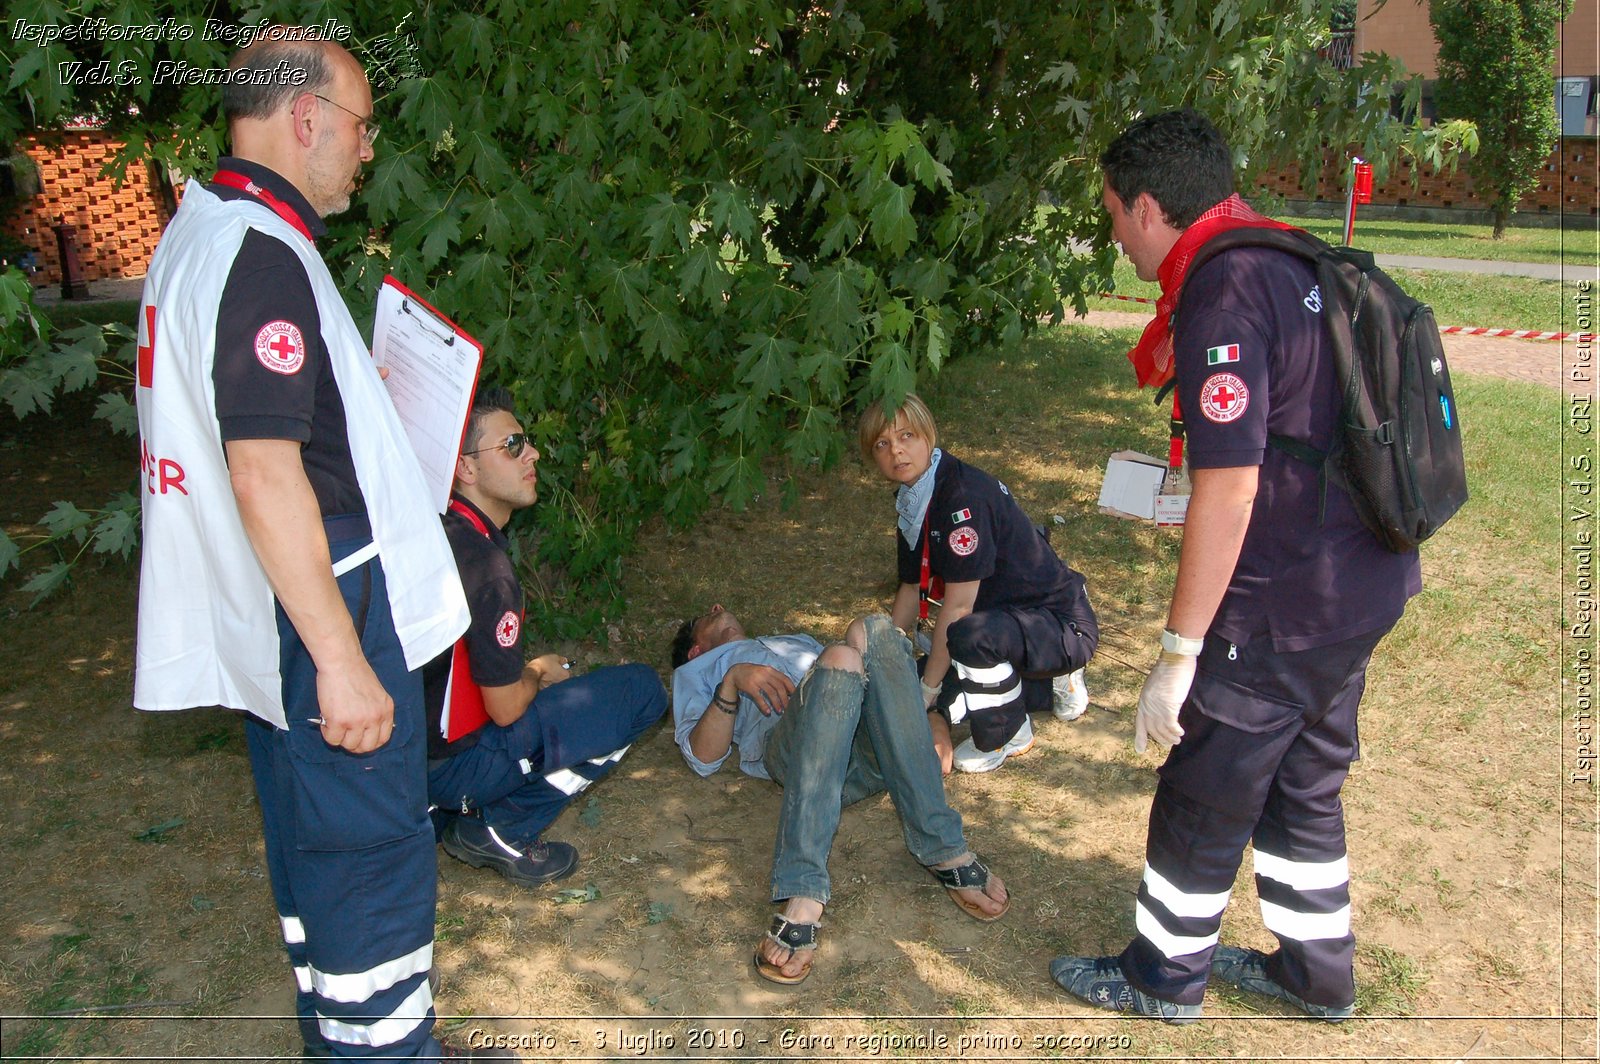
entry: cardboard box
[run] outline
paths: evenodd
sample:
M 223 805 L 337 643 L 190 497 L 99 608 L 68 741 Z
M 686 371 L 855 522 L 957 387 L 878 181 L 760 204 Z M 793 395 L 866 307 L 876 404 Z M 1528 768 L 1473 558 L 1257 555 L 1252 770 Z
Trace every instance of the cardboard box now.
M 1165 461 L 1141 453 L 1130 451 L 1119 451 L 1110 456 L 1098 500 L 1100 510 L 1118 517 L 1155 520 L 1155 497 L 1163 482 L 1167 468 Z

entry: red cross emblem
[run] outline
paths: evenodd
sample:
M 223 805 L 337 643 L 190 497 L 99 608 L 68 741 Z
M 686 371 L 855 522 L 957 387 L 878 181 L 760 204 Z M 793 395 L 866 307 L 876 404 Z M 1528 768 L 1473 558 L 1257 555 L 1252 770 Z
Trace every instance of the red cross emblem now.
M 950 533 L 947 541 L 951 550 L 959 556 L 969 556 L 977 549 L 979 542 L 978 533 L 970 526 L 963 526 L 954 530 Z
M 153 370 L 156 327 L 156 306 L 145 304 L 136 343 L 136 374 L 138 387 L 153 388 Z
M 1209 420 L 1216 423 L 1226 423 L 1234 421 L 1246 412 L 1249 402 L 1249 389 L 1242 379 L 1231 373 L 1218 373 L 1209 378 L 1202 386 L 1200 393 L 1200 405 L 1203 415 Z
M 297 372 L 304 363 L 306 355 L 303 334 L 297 326 L 285 320 L 275 320 L 261 327 L 254 339 L 254 351 L 259 362 L 270 371 L 290 376 Z
M 500 646 L 507 648 L 514 646 L 518 639 L 520 628 L 520 620 L 514 612 L 508 610 L 497 623 L 495 629 L 496 639 Z

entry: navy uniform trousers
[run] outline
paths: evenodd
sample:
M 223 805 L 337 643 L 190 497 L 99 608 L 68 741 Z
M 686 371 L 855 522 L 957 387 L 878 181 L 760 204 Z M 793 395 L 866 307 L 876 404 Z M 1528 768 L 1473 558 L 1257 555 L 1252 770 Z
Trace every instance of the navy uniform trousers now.
M 1222 917 L 1247 843 L 1255 845 L 1255 881 L 1264 923 L 1281 944 L 1268 963 L 1268 975 L 1302 999 L 1318 1005 L 1345 1006 L 1354 1002 L 1353 953 L 1343 810 L 1339 795 L 1351 762 L 1358 756 L 1357 713 L 1369 658 L 1387 627 L 1339 643 L 1300 652 L 1277 653 L 1264 630 L 1240 647 L 1211 634 L 1206 637 L 1193 686 L 1179 716 L 1184 735 L 1163 764 L 1150 815 L 1145 869 L 1136 903 L 1136 937 L 1120 957 L 1125 975 L 1140 990 L 1167 1001 L 1191 1005 L 1201 1002 Z
M 420 674 L 409 672 L 391 620 L 382 566 L 375 557 L 337 579 L 371 667 L 394 701 L 394 730 L 386 745 L 358 756 L 327 744 L 310 718 L 319 717 L 315 665 L 280 606 L 277 613 L 283 695 L 289 726 L 286 732 L 252 717 L 245 730 L 262 815 L 270 881 L 297 987 L 296 1009 L 308 1058 L 436 1059 L 440 1048 L 431 1033 L 435 1014 L 428 979 L 432 958 L 437 871 L 434 839 L 426 800 L 424 710 Z M 333 559 L 338 560 L 371 542 L 364 518 L 335 517 L 325 521 Z
M 1030 710 L 1049 708 L 1051 694 L 1048 678 L 1077 671 L 1085 666 L 1095 652 L 1098 640 L 1098 621 L 1085 593 L 1080 593 L 1070 610 L 1002 607 L 974 612 L 951 624 L 945 638 L 955 674 L 939 704 L 949 710 L 952 724 L 967 720 L 975 747 L 982 752 L 998 749 L 1015 735 Z
M 449 814 L 477 810 L 500 843 L 518 851 L 537 842 L 542 832 L 578 794 L 613 770 L 630 745 L 662 716 L 667 704 L 665 689 L 653 668 L 637 663 L 600 668 L 541 689 L 523 716 L 506 728 L 490 722 L 480 729 L 478 742 L 461 753 L 428 762 L 428 791 L 441 816 L 436 820 L 442 826 Z

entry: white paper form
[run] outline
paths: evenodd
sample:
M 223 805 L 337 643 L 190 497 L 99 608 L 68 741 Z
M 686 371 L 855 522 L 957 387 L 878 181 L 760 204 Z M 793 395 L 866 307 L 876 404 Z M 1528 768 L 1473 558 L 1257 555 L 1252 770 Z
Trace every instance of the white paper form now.
M 385 384 L 420 464 L 438 512 L 443 515 L 447 507 L 457 459 L 482 360 L 482 346 L 392 277 L 386 277 L 378 295 L 372 354 L 377 365 L 389 369 Z

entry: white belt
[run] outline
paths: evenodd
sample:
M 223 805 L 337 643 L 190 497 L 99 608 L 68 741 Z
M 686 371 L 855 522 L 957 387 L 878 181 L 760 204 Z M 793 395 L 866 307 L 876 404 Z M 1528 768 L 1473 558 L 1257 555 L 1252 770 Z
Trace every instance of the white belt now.
M 332 564 L 332 572 L 335 578 L 342 576 L 377 556 L 379 552 L 377 545 L 374 541 Z

